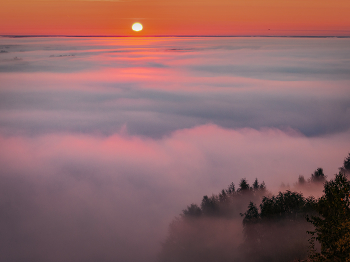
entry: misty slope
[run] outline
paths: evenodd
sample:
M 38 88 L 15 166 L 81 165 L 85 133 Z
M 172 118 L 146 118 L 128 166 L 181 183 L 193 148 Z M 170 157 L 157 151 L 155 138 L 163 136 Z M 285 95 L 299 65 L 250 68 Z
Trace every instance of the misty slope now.
M 264 262 L 270 261 L 287 262 L 307 259 L 310 235 L 306 231 L 314 231 L 314 225 L 306 220 L 307 216 L 314 217 L 317 213 L 318 200 L 312 196 L 304 197 L 302 193 L 289 191 L 281 192 L 274 196 L 266 190 L 264 183 L 259 184 L 257 178 L 251 187 L 246 180 L 242 179 L 236 191 L 233 183 L 226 189 L 222 190 L 219 195 L 204 196 L 200 206 L 192 204 L 178 217 L 170 224 L 168 237 L 163 243 L 162 250 L 158 258 L 159 262 L 197 261 L 206 262 L 245 261 Z M 307 181 L 301 175 L 294 186 L 295 190 L 313 192 L 326 184 L 326 178 L 322 168 L 318 168 Z M 350 154 L 340 169 L 343 173 L 349 172 Z M 261 203 L 258 208 L 256 203 Z

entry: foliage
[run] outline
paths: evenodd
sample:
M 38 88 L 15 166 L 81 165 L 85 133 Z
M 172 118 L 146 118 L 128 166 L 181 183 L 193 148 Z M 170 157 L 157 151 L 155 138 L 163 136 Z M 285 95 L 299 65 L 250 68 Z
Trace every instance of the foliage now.
M 208 217 L 225 217 L 227 218 L 238 217 L 240 213 L 247 204 L 251 201 L 259 201 L 266 192 L 266 188 L 264 182 L 260 184 L 256 178 L 252 187 L 249 184 L 246 179 L 241 179 L 238 190 L 236 192 L 234 183 L 230 184 L 227 189 L 223 189 L 219 195 L 214 195 L 210 196 L 204 195 L 200 207 L 196 204 L 192 204 L 186 208 L 188 209 L 183 210 L 182 216 L 187 217 L 197 217 L 201 216 Z
M 159 255 L 159 261 L 187 262 L 206 261 L 239 261 L 240 253 L 236 251 L 241 243 L 242 227 L 242 219 L 240 215 L 244 210 L 250 201 L 256 202 L 261 201 L 263 195 L 267 193 L 264 183 L 260 184 L 256 179 L 251 187 L 246 179 L 242 179 L 237 190 L 232 182 L 227 188 L 222 190 L 218 195 L 207 196 L 203 196 L 202 200 L 200 205 L 192 204 L 187 207 L 178 218 L 177 218 L 170 224 L 168 237 L 163 243 L 161 252 Z
M 321 183 L 325 182 L 326 178 L 323 172 L 323 169 L 322 168 L 318 168 L 311 176 L 311 182 L 315 182 L 317 183 L 321 182 Z
M 260 213 L 256 206 L 251 202 L 248 207 L 248 209 L 243 215 L 243 220 L 245 241 L 242 248 L 246 251 L 246 261 L 291 261 L 294 259 L 300 259 L 305 257 L 307 253 L 307 236 L 306 232 L 310 227 L 305 219 L 306 214 L 310 214 L 314 212 L 316 201 L 313 197 L 308 198 L 304 198 L 301 193 L 287 191 L 274 196 L 268 197 L 264 197 L 260 205 Z
M 251 189 L 246 179 L 241 179 L 240 184 L 239 192 L 240 191 L 245 191 Z
M 309 179 L 306 180 L 304 176 L 303 175 L 299 175 L 297 183 L 295 184 L 297 188 L 309 190 L 313 188 L 316 189 L 321 189 L 322 186 L 323 188 L 323 184 L 326 180 L 326 177 L 322 168 L 317 168 L 311 175 Z
M 195 204 L 190 204 L 192 205 L 188 206 L 186 210 L 183 210 L 183 214 L 186 216 L 191 217 L 198 217 L 202 215 L 202 209 Z
M 314 206 L 316 201 L 313 197 L 308 198 L 304 198 L 301 193 L 293 192 L 288 190 L 284 193 L 280 192 L 277 196 L 268 197 L 264 197 L 260 205 L 261 211 L 260 217 L 264 219 L 270 219 L 278 217 L 292 217 L 296 218 L 300 216 L 301 213 L 303 215 L 314 210 Z
M 298 183 L 301 185 L 305 184 L 306 182 L 304 176 L 300 175 L 298 179 Z
M 324 195 L 318 200 L 312 197 L 306 198 L 300 193 L 290 191 L 280 192 L 274 196 L 270 196 L 263 183 L 259 184 L 257 178 L 251 187 L 245 178 L 241 179 L 238 188 L 232 183 L 217 195 L 204 196 L 200 205 L 192 204 L 185 209 L 180 216 L 173 221 L 169 227 L 169 234 L 163 245 L 159 258 L 160 262 L 207 262 L 220 261 L 289 262 L 293 261 L 322 262 L 350 262 L 350 183 L 347 178 L 350 173 L 350 153 L 335 179 L 327 182 L 322 168 L 316 169 L 309 179 L 299 176 L 297 188 L 311 192 L 324 186 Z M 311 247 L 309 258 L 303 261 L 307 256 L 309 236 L 307 232 L 311 233 L 312 237 L 309 243 Z M 255 203 L 261 203 L 258 207 Z M 244 239 L 242 244 L 242 233 Z
M 350 182 L 342 171 L 336 175 L 335 179 L 325 183 L 324 188 L 324 195 L 319 200 L 315 209 L 318 211 L 318 216 L 313 216 L 308 219 L 315 227 L 315 230 L 310 232 L 313 236 L 310 241 L 311 243 L 311 253 L 310 257 L 311 261 L 320 261 L 324 262 L 328 261 L 343 262 L 350 262 Z M 321 246 L 320 252 L 317 252 L 314 247 L 315 240 L 319 242 Z
M 344 160 L 343 165 L 340 169 L 340 171 L 346 175 L 349 175 L 350 173 L 350 152 L 349 154 Z

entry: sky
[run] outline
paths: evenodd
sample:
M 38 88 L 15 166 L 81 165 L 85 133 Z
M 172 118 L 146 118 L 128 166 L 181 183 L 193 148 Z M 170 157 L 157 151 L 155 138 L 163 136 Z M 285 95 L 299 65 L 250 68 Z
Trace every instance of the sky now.
M 0 0 L 0 35 L 97 35 L 118 36 L 191 35 L 260 35 L 279 36 L 284 35 L 293 36 L 297 35 L 328 36 L 350 36 L 350 2 L 346 0 L 263 0 L 170 0 L 164 1 L 158 0 L 45 0 Z M 135 22 L 141 22 L 144 26 L 144 30 L 138 33 L 131 31 L 131 25 Z
M 154 261 L 164 239 L 170 222 L 192 203 L 200 204 L 203 195 L 216 194 L 233 182 L 237 185 L 241 179 L 265 181 L 268 190 L 276 193 L 282 183 L 293 186 L 299 175 L 309 176 L 320 166 L 331 180 L 350 150 L 350 38 L 278 38 L 138 37 L 100 38 L 0 37 L 0 232 L 0 261 L 15 261 Z

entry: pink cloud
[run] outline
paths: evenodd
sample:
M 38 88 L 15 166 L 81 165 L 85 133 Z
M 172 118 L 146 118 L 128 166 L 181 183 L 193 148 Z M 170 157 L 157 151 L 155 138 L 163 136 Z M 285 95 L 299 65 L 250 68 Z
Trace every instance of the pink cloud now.
M 20 238 L 32 233 L 32 249 L 23 251 L 26 255 L 35 253 L 38 245 L 50 251 L 41 255 L 47 260 L 60 248 L 69 250 L 67 257 L 74 257 L 74 249 L 69 249 L 72 245 L 77 250 L 86 250 L 76 258 L 99 254 L 106 248 L 106 256 L 116 259 L 135 259 L 135 250 L 143 249 L 144 254 L 152 258 L 159 249 L 159 242 L 164 238 L 168 223 L 188 205 L 194 202 L 199 203 L 203 195 L 217 193 L 231 182 L 238 183 L 244 176 L 251 184 L 256 177 L 261 181 L 265 181 L 269 190 L 277 190 L 281 182 L 293 184 L 301 174 L 307 177 L 318 167 L 323 167 L 329 178 L 336 172 L 349 150 L 350 132 L 336 135 L 316 138 L 308 138 L 299 134 L 273 129 L 256 130 L 247 128 L 234 130 L 221 128 L 214 125 L 206 125 L 188 129 L 178 130 L 169 136 L 161 139 L 153 139 L 122 134 L 116 134 L 107 137 L 75 134 L 56 134 L 32 137 L 0 137 L 0 163 L 2 167 L 1 178 L 7 189 L 2 191 L 1 199 L 12 198 L 19 208 L 19 218 L 10 209 L 9 216 L 14 216 L 21 231 L 17 233 Z M 111 241 L 117 245 L 112 248 Z

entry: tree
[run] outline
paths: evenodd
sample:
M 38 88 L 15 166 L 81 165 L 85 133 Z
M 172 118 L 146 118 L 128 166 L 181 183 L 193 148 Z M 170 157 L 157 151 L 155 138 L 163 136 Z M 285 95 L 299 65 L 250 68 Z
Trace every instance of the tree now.
M 307 220 L 315 226 L 315 231 L 308 232 L 313 236 L 310 240 L 311 246 L 311 253 L 310 257 L 311 261 L 330 262 L 350 262 L 350 182 L 342 171 L 336 175 L 335 179 L 325 183 L 324 188 L 324 195 L 319 200 L 316 207 L 319 216 L 313 216 Z M 315 239 L 321 244 L 320 252 L 315 251 Z
M 188 209 L 183 210 L 183 215 L 191 217 L 198 217 L 202 215 L 202 211 L 200 207 L 197 207 L 199 206 L 195 204 L 191 204 L 191 205 L 186 208 Z
M 235 191 L 235 186 L 233 182 L 228 186 L 228 189 L 226 191 L 227 194 L 233 194 Z
M 298 179 L 298 184 L 300 185 L 304 185 L 306 182 L 304 176 L 300 175 Z
M 244 216 L 243 223 L 243 232 L 245 237 L 244 244 L 242 247 L 247 254 L 246 257 L 253 260 L 260 255 L 259 249 L 260 243 L 260 232 L 259 228 L 260 216 L 258 209 L 254 203 L 250 201 L 248 208 L 248 209 L 245 213 L 240 215 Z
M 260 190 L 265 191 L 266 190 L 266 186 L 264 180 L 260 185 L 260 187 L 259 185 Z
M 288 190 L 284 193 L 280 192 L 277 196 L 268 197 L 264 197 L 261 204 L 260 203 L 261 212 L 260 216 L 263 218 L 272 219 L 274 218 L 287 217 L 290 219 L 294 219 L 302 217 L 307 213 L 313 211 L 314 207 L 314 202 L 315 202 L 314 198 L 304 198 L 301 193 L 293 192 Z
M 345 170 L 350 170 L 350 152 L 347 158 L 345 158 L 343 166 Z
M 219 204 L 216 196 L 214 195 L 210 197 L 209 197 L 205 195 L 202 200 L 201 207 L 201 209 L 204 215 L 209 216 L 219 215 Z
M 256 178 L 253 184 L 253 189 L 255 190 L 259 189 L 259 186 L 258 179 Z
M 348 157 L 345 158 L 343 164 L 343 165 L 340 169 L 340 171 L 344 173 L 345 175 L 349 175 L 350 173 L 350 152 L 348 156 Z
M 251 202 L 248 207 L 248 210 L 243 214 L 243 231 L 245 238 L 242 248 L 245 253 L 245 261 L 263 262 L 267 261 L 272 262 L 288 262 L 297 259 L 302 259 L 307 256 L 308 240 L 307 230 L 312 230 L 311 226 L 305 219 L 306 214 L 311 214 L 314 210 L 315 201 L 314 197 L 306 198 L 300 193 L 288 191 L 280 192 L 275 196 L 267 197 L 263 197 L 260 207 L 260 213 L 256 206 Z
M 311 176 L 311 182 L 316 182 L 316 183 L 320 182 L 324 183 L 326 178 L 323 172 L 323 169 L 322 168 L 318 168 Z
M 286 191 L 270 197 L 263 197 L 260 207 L 260 214 L 257 207 L 251 202 L 248 207 L 248 210 L 243 214 L 244 218 L 243 221 L 245 241 L 242 247 L 245 253 L 246 261 L 265 262 L 265 261 L 274 262 L 288 262 L 294 259 L 301 259 L 307 257 L 308 241 L 308 237 L 306 231 L 311 229 L 311 225 L 305 220 L 305 215 L 314 212 L 315 199 L 311 197 L 309 198 L 304 198 L 301 193 Z
M 192 204 L 182 211 L 181 215 L 173 220 L 169 227 L 168 236 L 162 244 L 162 249 L 159 255 L 158 260 L 162 262 L 195 262 L 199 261 L 203 262 L 222 261 L 242 261 L 241 238 L 242 230 L 241 226 L 242 218 L 240 214 L 246 210 L 247 205 L 251 202 L 260 202 L 263 195 L 268 194 L 264 182 L 260 185 L 256 179 L 255 188 L 251 188 L 246 180 L 242 179 L 240 185 L 239 190 L 235 190 L 235 185 L 232 183 L 218 194 L 208 195 L 203 196 L 200 205 Z M 258 215 L 258 210 L 252 203 L 250 215 L 253 217 Z M 252 231 L 246 235 L 253 236 Z M 251 225 L 247 230 L 253 229 Z
M 239 186 L 240 186 L 239 191 L 242 192 L 246 191 L 250 189 L 250 187 L 246 179 L 241 179 Z

